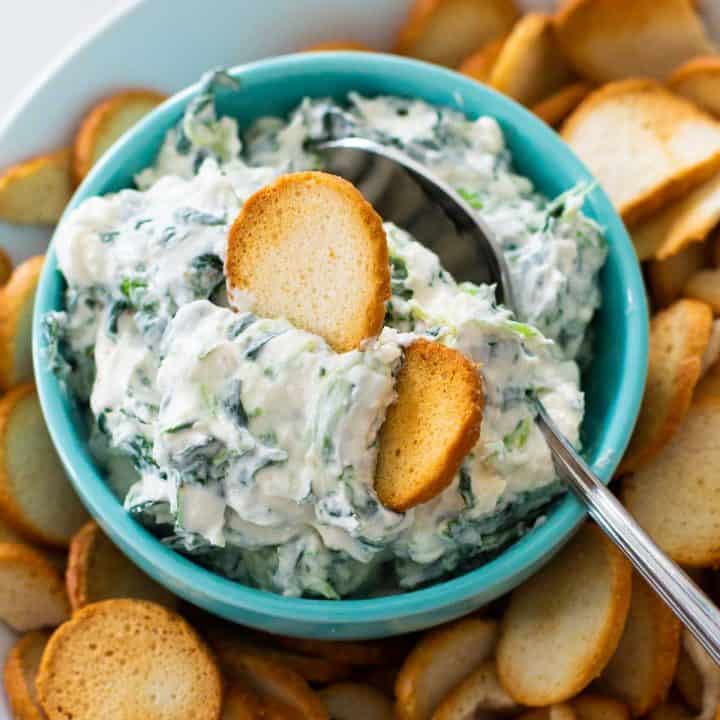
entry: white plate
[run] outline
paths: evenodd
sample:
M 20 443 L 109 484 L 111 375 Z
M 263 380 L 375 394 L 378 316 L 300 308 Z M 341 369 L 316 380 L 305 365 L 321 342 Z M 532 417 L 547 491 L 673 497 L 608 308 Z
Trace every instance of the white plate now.
M 197 0 L 139 0 L 103 22 L 82 41 L 68 49 L 27 91 L 0 127 L 0 167 L 69 143 L 82 113 L 99 98 L 117 89 L 132 86 L 153 87 L 171 94 L 198 79 L 203 72 L 214 66 L 228 66 L 296 50 L 315 42 L 338 37 L 356 39 L 378 49 L 387 49 L 412 0 L 211 0 L 202 4 Z M 10 252 L 16 262 L 45 249 L 51 230 L 36 228 L 21 228 L 0 223 L 0 244 Z M 716 38 L 720 38 L 720 1 L 702 0 L 708 20 L 712 21 Z M 0 661 L 4 657 L 14 637 L 0 622 Z M 518 4 L 528 9 L 551 9 L 555 0 L 519 0 Z M 0 719 L 11 719 L 4 695 L 0 692 Z

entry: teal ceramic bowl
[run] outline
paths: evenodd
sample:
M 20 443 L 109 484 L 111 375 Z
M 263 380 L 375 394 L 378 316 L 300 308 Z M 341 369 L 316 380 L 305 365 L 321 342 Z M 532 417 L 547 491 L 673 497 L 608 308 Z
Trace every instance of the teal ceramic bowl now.
M 584 517 L 582 507 L 569 495 L 554 507 L 546 521 L 487 564 L 462 576 L 408 593 L 370 599 L 336 601 L 287 598 L 244 586 L 212 573 L 166 547 L 126 513 L 105 482 L 90 453 L 72 403 L 48 369 L 39 328 L 43 313 L 62 308 L 64 285 L 51 244 L 36 298 L 33 349 L 38 390 L 50 434 L 68 473 L 83 502 L 112 540 L 143 570 L 186 600 L 228 619 L 262 629 L 299 636 L 340 639 L 384 636 L 421 629 L 468 613 L 515 587 L 545 563 L 568 539 Z M 241 84 L 241 91 L 220 91 L 219 111 L 237 118 L 243 128 L 260 115 L 288 113 L 305 96 L 331 96 L 342 100 L 351 89 L 367 95 L 388 94 L 419 98 L 462 111 L 472 118 L 485 114 L 495 117 L 502 127 L 519 172 L 528 176 L 546 195 L 555 196 L 581 181 L 593 180 L 587 170 L 553 131 L 516 103 L 459 74 L 421 62 L 371 53 L 312 53 L 277 58 L 241 66 L 230 72 Z M 597 474 L 608 482 L 629 440 L 639 409 L 646 373 L 648 333 L 646 304 L 642 280 L 634 251 L 622 224 L 605 194 L 597 186 L 587 197 L 584 210 L 604 227 L 611 251 L 601 279 L 604 303 L 595 320 L 596 356 L 584 379 L 588 410 L 583 427 L 584 454 Z M 133 175 L 152 163 L 167 130 L 175 124 L 198 89 L 196 85 L 171 98 L 126 135 L 107 154 L 75 193 L 70 210 L 87 198 L 131 186 Z

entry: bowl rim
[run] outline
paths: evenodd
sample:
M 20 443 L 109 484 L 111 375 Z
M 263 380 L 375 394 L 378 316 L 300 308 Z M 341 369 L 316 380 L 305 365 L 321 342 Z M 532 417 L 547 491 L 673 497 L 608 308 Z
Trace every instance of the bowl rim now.
M 38 394 L 50 436 L 71 481 L 87 508 L 118 546 L 154 578 L 195 603 L 232 618 L 226 608 L 269 616 L 292 623 L 345 624 L 386 623 L 471 601 L 472 597 L 496 585 L 506 591 L 557 552 L 585 518 L 585 511 L 570 493 L 554 508 L 545 521 L 483 565 L 462 575 L 415 590 L 376 598 L 331 600 L 288 597 L 247 586 L 214 573 L 165 546 L 126 512 L 95 467 L 65 409 L 62 391 L 43 355 L 41 319 L 46 312 L 58 309 L 51 301 L 57 265 L 53 235 L 36 294 L 33 322 L 33 360 Z M 252 76 L 255 83 L 294 72 L 340 74 L 372 72 L 398 78 L 408 73 L 423 75 L 425 83 L 446 83 L 461 95 L 486 94 L 529 133 L 553 147 L 579 178 L 594 181 L 586 167 L 550 128 L 514 101 L 453 71 L 421 61 L 378 53 L 346 52 L 298 53 L 247 63 L 227 70 L 236 79 Z M 628 442 L 639 411 L 647 366 L 648 333 L 646 296 L 634 249 L 623 224 L 603 190 L 595 186 L 592 197 L 607 236 L 611 236 L 625 285 L 628 332 L 625 351 L 628 361 L 618 389 L 618 406 L 612 415 L 602 445 L 606 450 L 595 463 L 595 470 L 608 482 Z M 70 211 L 108 181 L 127 144 L 153 126 L 171 127 L 172 121 L 198 91 L 199 81 L 170 97 L 117 142 L 91 172 L 76 191 L 63 216 L 62 223 Z

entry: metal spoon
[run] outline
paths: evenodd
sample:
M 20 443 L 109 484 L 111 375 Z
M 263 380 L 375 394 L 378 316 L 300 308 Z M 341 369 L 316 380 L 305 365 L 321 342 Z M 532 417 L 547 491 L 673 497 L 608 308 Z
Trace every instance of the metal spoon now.
M 313 147 L 322 154 L 327 169 L 354 182 L 383 217 L 403 227 L 438 254 L 447 270 L 457 279 L 496 284 L 497 299 L 510 309 L 515 309 L 511 279 L 502 253 L 494 239 L 492 231 L 458 193 L 402 151 L 362 138 L 347 138 L 319 144 Z M 554 424 L 541 402 L 537 400 L 536 422 L 548 443 L 557 471 L 583 504 L 592 518 L 628 558 L 635 568 L 664 600 L 720 666 L 720 611 L 677 564 L 668 558 L 596 476 Z

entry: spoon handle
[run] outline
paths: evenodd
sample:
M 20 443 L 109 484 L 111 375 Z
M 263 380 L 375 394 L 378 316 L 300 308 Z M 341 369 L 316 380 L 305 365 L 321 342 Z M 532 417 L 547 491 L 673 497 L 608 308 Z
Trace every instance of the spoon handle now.
M 555 426 L 539 402 L 536 421 L 548 444 L 558 471 L 598 525 L 627 557 L 635 568 L 668 605 L 709 654 L 716 664 L 720 665 L 720 611 L 686 574 L 683 570 L 666 555 L 637 523 L 610 491 L 603 485 Z

